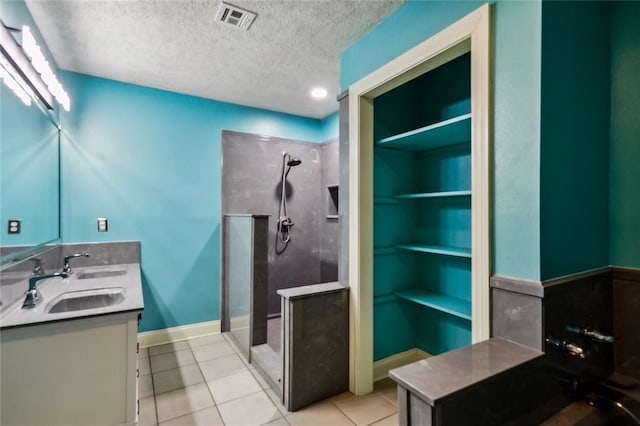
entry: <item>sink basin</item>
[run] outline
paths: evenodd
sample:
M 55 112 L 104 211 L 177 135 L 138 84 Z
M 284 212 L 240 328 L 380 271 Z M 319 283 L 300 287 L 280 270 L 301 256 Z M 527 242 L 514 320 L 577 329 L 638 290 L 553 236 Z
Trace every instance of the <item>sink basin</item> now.
M 107 307 L 116 305 L 124 301 L 126 294 L 124 288 L 118 287 L 109 288 L 86 290 L 73 291 L 64 293 L 52 300 L 45 308 L 45 313 L 58 313 Z
M 127 271 L 124 269 L 113 269 L 109 270 L 102 270 L 81 272 L 77 276 L 78 279 L 86 279 L 105 278 L 110 277 L 121 276 L 127 274 Z

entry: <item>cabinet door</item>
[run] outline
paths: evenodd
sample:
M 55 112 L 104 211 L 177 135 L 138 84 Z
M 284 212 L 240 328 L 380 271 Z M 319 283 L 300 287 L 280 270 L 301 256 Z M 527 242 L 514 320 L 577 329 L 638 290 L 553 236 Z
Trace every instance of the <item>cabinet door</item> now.
M 0 424 L 56 425 L 119 424 L 134 424 L 136 401 L 136 312 L 110 315 L 4 330 L 1 336 L 2 352 L 1 399 L 2 407 Z

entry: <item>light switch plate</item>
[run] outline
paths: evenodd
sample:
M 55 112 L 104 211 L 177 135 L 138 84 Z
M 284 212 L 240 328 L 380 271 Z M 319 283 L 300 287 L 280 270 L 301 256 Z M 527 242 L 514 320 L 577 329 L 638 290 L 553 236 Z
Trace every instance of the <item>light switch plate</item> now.
M 107 232 L 108 230 L 108 220 L 105 218 L 97 218 L 97 228 L 98 232 Z

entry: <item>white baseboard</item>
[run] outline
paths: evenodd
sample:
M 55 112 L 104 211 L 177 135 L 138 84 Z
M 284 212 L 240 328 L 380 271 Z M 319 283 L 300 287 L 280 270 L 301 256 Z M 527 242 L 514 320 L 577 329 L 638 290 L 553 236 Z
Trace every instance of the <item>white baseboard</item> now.
M 389 370 L 423 359 L 430 357 L 430 354 L 417 348 L 414 348 L 407 351 L 396 354 L 373 363 L 373 378 L 374 382 L 388 377 Z
M 221 333 L 221 324 L 219 320 L 211 321 L 192 324 L 181 326 L 138 333 L 138 341 L 141 348 L 176 342 L 192 338 Z

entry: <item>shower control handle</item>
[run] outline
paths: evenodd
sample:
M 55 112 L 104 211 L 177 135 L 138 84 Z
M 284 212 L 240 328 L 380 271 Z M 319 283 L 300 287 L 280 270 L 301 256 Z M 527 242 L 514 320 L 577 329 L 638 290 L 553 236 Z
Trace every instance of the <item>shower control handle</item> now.
M 290 218 L 288 217 L 281 217 L 278 224 L 279 229 L 286 228 L 284 227 L 288 228 L 292 227 L 294 224 Z
M 597 342 L 606 343 L 613 343 L 615 339 L 613 336 L 607 335 L 597 330 L 590 328 L 591 327 L 582 328 L 575 326 L 569 325 L 571 326 L 567 326 L 567 331 L 576 334 L 583 336 Z
M 557 348 L 562 352 L 568 355 L 582 359 L 587 358 L 588 354 L 585 350 L 576 344 L 567 340 L 562 340 L 549 336 L 545 340 L 547 344 L 548 344 Z

